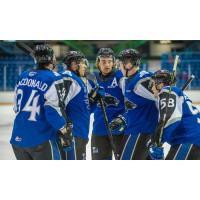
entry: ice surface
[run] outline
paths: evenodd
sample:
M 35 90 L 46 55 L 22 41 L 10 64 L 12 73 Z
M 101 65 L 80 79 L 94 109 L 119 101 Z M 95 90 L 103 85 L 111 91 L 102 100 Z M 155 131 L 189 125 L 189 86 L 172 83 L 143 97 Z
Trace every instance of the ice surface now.
M 11 135 L 13 123 L 15 115 L 13 111 L 13 107 L 11 106 L 0 106 L 0 160 L 10 160 L 15 159 L 15 157 L 10 144 L 9 142 Z M 87 145 L 87 160 L 91 160 L 90 141 L 90 139 Z M 89 134 L 91 137 L 93 118 L 93 116 L 91 116 L 90 127 L 90 134 Z M 165 154 L 167 153 L 169 149 L 169 145 L 165 144 Z M 200 106 L 199 107 L 200 109 Z

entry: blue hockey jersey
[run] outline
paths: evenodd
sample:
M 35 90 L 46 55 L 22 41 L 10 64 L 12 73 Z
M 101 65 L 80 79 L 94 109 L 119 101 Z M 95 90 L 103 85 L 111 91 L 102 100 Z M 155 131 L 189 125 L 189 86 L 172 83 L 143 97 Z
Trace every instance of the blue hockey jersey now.
M 104 101 L 106 108 L 106 112 L 108 119 L 109 123 L 110 122 L 119 115 L 123 113 L 124 113 L 125 109 L 124 102 L 124 97 L 122 91 L 123 78 L 123 74 L 119 70 L 115 71 L 113 69 L 113 72 L 107 76 L 102 76 L 101 73 L 95 73 L 96 78 L 97 82 L 100 86 L 104 87 L 106 94 L 105 95 Z M 107 130 L 103 116 L 102 109 L 99 103 L 97 103 L 93 109 L 94 115 L 93 130 L 93 134 L 101 136 L 106 135 L 108 135 L 108 130 Z M 92 87 L 94 88 L 95 86 L 93 83 Z
M 168 104 L 166 119 L 166 123 L 164 128 L 162 141 L 167 142 L 172 145 L 175 144 L 181 144 L 188 143 L 193 144 L 200 145 L 200 113 L 198 109 L 192 103 L 192 102 L 186 95 L 182 90 L 176 87 L 172 87 L 172 90 L 169 97 Z M 159 121 L 163 119 L 166 109 L 166 103 L 167 95 L 169 95 L 169 87 L 164 87 L 159 94 L 158 98 L 159 114 Z
M 60 107 L 62 99 L 61 93 L 64 88 L 62 78 L 58 73 L 48 70 L 30 70 L 22 73 L 19 78 L 17 84 L 15 88 L 15 103 L 14 110 L 16 114 L 10 143 L 20 147 L 33 147 L 43 143 L 44 142 L 53 139 L 57 136 L 57 131 L 65 126 L 66 122 L 61 113 L 61 107 Z
M 125 134 L 136 134 L 140 133 L 147 134 L 153 134 L 158 121 L 158 110 L 156 106 L 156 99 L 153 94 L 149 86 L 152 73 L 144 71 L 140 71 L 142 72 L 138 72 L 131 77 L 127 78 L 125 81 L 124 90 L 126 111 L 127 125 L 127 129 L 125 130 Z
M 65 109 L 66 112 L 68 117 L 68 120 L 72 121 L 73 125 L 73 136 L 79 137 L 84 139 L 88 139 L 89 130 L 90 114 L 90 110 L 88 96 L 88 92 L 86 84 L 84 83 L 82 79 L 73 73 L 73 72 L 66 70 L 66 71 L 62 73 L 64 83 L 66 91 L 65 104 L 66 108 Z

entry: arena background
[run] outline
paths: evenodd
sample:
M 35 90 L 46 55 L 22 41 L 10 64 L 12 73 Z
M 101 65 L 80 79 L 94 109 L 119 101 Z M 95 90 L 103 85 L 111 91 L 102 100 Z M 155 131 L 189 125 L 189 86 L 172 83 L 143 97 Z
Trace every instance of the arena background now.
M 136 48 L 143 54 L 141 69 L 152 71 L 158 70 L 159 68 L 171 70 L 173 65 L 175 55 L 179 55 L 180 59 L 178 64 L 176 77 L 177 79 L 177 86 L 181 87 L 192 74 L 195 75 L 195 78 L 188 88 L 186 92 L 188 94 L 195 104 L 200 105 L 200 41 L 196 41 L 188 40 L 190 41 L 176 40 L 135 40 L 131 41 L 121 40 L 123 41 L 100 40 L 88 41 L 84 40 L 80 41 L 76 40 L 56 40 L 54 41 L 0 41 L 0 118 L 1 116 L 0 125 L 0 144 L 1 148 L 0 155 L 0 159 L 15 159 L 9 143 L 9 139 L 11 134 L 14 117 L 14 113 L 12 109 L 13 105 L 13 92 L 18 76 L 22 71 L 33 68 L 35 66 L 35 62 L 31 56 L 20 49 L 17 45 L 18 42 L 23 42 L 32 48 L 37 43 L 46 42 L 50 44 L 54 50 L 57 58 L 57 71 L 59 72 L 63 70 L 62 59 L 65 53 L 69 50 L 78 50 L 84 53 L 89 61 L 89 70 L 92 72 L 96 70 L 95 63 L 96 55 L 100 47 L 109 47 L 113 49 L 117 55 L 122 50 L 126 48 Z M 89 143 L 88 145 L 88 155 L 87 159 L 91 159 L 90 154 Z

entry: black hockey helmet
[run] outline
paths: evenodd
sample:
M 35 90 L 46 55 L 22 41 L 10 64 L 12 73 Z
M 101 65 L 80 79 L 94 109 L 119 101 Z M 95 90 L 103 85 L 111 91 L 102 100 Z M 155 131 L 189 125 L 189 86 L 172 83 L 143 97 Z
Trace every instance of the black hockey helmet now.
M 166 86 L 170 85 L 174 85 L 176 81 L 176 79 L 173 80 L 172 74 L 167 70 L 159 70 L 157 71 L 156 71 L 152 77 L 152 78 L 155 82 L 156 86 L 157 85 L 161 83 L 162 83 Z
M 34 54 L 36 61 L 39 65 L 52 64 L 56 63 L 55 62 L 55 57 L 53 49 L 48 45 L 46 44 L 37 44 L 34 48 Z
M 135 66 L 139 66 L 140 65 L 141 57 L 142 57 L 138 50 L 134 49 L 126 49 L 122 51 L 121 51 L 118 56 L 118 59 L 123 62 L 127 59 L 131 59 L 131 63 Z
M 108 57 L 112 56 L 114 62 L 115 60 L 115 58 L 113 50 L 110 48 L 102 48 L 98 51 L 97 56 L 97 58 L 102 57 Z
M 80 61 L 82 59 L 87 59 L 85 57 L 81 52 L 77 51 L 70 51 L 68 52 L 67 52 L 63 60 L 63 62 L 68 66 L 66 67 L 70 67 L 72 62 L 75 61 Z
M 99 70 L 99 62 L 101 57 L 108 57 L 112 56 L 113 62 L 115 65 L 115 58 L 114 51 L 110 48 L 102 48 L 98 51 L 96 61 L 96 66 Z

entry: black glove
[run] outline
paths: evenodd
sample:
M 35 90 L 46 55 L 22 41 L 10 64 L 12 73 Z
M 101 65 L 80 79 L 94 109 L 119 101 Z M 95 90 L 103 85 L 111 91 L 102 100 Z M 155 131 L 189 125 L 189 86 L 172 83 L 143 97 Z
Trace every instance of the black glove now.
M 65 128 L 59 131 L 59 136 L 61 143 L 62 147 L 67 148 L 69 148 L 71 146 L 72 142 L 72 132 L 73 126 L 72 122 L 69 122 L 67 123 Z
M 112 133 L 112 134 L 117 135 L 122 134 L 124 131 L 127 125 L 126 120 L 122 115 L 119 115 L 118 117 L 114 119 L 109 123 L 110 129 Z
M 90 102 L 94 102 L 98 100 L 99 100 L 100 97 L 104 97 L 105 95 L 105 89 L 101 86 L 97 86 L 93 89 L 92 89 L 88 96 L 90 101 Z

